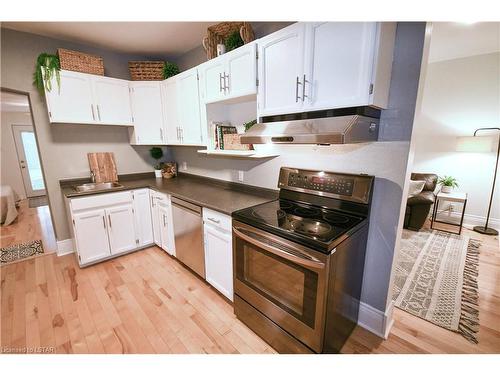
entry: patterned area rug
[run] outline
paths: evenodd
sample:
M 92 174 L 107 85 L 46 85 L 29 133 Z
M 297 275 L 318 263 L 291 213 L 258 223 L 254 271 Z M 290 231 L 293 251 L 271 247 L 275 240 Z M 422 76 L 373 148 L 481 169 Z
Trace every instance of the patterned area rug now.
M 402 244 L 395 270 L 395 282 L 393 298 L 396 306 L 414 315 L 447 329 L 458 332 L 471 342 L 477 343 L 477 334 L 479 325 L 478 298 L 478 287 L 477 283 L 480 242 L 467 237 L 438 231 L 422 230 L 418 232 L 403 230 Z
M 35 255 L 39 254 L 44 253 L 43 245 L 41 240 L 35 240 L 27 243 L 14 245 L 0 249 L 0 264 L 5 264 Z

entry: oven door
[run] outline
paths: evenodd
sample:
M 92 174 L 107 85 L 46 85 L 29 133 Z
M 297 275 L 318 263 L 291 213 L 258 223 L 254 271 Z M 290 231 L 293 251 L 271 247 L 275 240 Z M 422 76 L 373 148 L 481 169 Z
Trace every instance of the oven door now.
M 328 256 L 266 232 L 236 221 L 233 224 L 234 277 L 235 293 L 291 335 L 317 352 L 321 352 L 323 339 L 326 295 L 326 288 L 328 269 Z

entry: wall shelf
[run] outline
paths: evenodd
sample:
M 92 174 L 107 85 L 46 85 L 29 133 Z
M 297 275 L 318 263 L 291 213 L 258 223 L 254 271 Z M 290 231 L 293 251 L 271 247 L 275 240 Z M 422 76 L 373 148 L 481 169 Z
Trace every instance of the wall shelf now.
M 271 153 L 264 153 L 257 150 L 210 150 L 204 149 L 206 150 L 199 150 L 196 152 L 209 156 L 229 157 L 240 158 L 271 158 L 279 156 L 279 154 Z

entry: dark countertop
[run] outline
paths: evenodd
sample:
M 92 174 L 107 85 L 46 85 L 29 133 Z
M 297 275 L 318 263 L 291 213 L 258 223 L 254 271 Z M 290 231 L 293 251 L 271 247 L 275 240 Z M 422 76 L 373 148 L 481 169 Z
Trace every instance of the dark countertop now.
M 136 189 L 141 188 L 150 188 L 157 191 L 169 194 L 174 197 L 208 208 L 230 215 L 235 211 L 263 203 L 268 202 L 277 198 L 278 194 L 277 190 L 273 190 L 192 175 L 183 173 L 172 179 L 155 178 L 153 172 L 133 175 L 119 175 L 119 182 L 124 187 L 101 191 L 81 192 L 76 192 L 73 186 L 88 182 L 88 179 L 64 180 L 60 181 L 62 193 L 68 198 L 74 198 L 89 195 L 112 193 L 119 191 Z

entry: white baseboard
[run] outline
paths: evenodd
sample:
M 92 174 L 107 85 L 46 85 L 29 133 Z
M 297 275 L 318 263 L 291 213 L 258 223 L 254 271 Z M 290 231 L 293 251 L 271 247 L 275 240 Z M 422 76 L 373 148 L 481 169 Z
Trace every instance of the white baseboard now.
M 65 239 L 67 240 L 57 241 L 57 255 L 60 256 L 72 253 L 74 252 L 74 244 L 72 239 Z
M 389 305 L 388 310 L 384 312 L 377 309 L 363 302 L 360 302 L 360 306 L 358 320 L 358 325 L 364 328 L 378 336 L 385 339 L 387 338 L 394 322 L 392 315 L 393 306 L 394 306 L 393 302 Z

